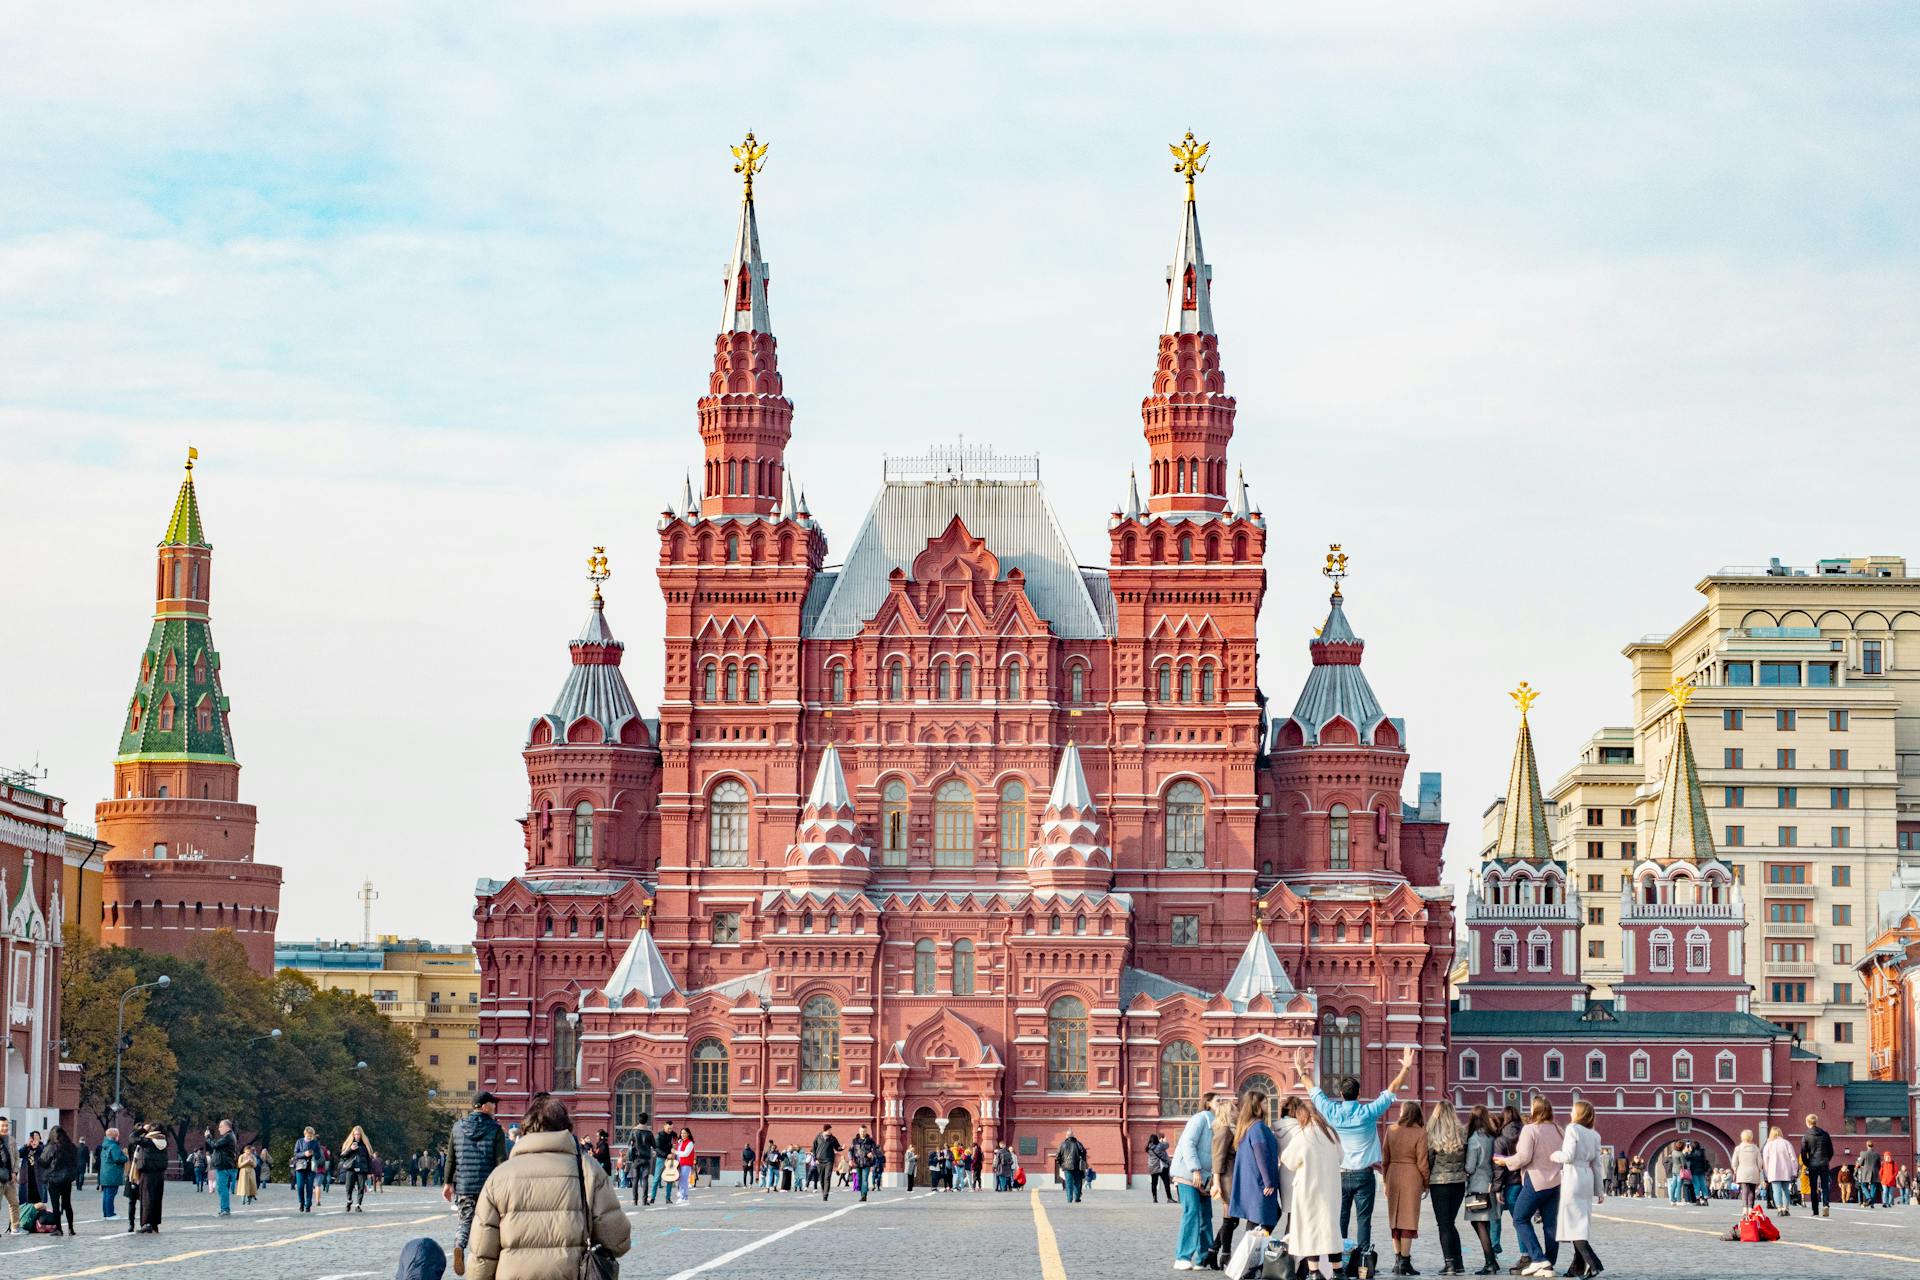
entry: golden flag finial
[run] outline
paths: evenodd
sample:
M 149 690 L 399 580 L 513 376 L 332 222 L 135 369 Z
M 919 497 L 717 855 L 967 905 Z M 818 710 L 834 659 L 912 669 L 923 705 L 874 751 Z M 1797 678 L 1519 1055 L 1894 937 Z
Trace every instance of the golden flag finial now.
M 753 131 L 749 130 L 740 145 L 731 147 L 731 151 L 736 160 L 733 171 L 743 177 L 744 187 L 743 199 L 750 202 L 753 197 L 753 177 L 763 169 L 770 144 L 757 144 Z
M 186 472 L 190 475 L 194 467 L 195 462 L 199 455 L 197 448 L 190 444 L 187 451 L 187 457 L 185 465 Z
M 1181 142 L 1169 144 L 1170 150 L 1177 161 L 1174 171 L 1184 176 L 1186 184 L 1186 200 L 1191 203 L 1195 197 L 1194 185 L 1196 176 L 1204 171 L 1206 166 L 1205 159 L 1211 142 L 1196 142 L 1194 135 L 1189 129 Z
M 1265 928 L 1266 914 L 1268 905 L 1266 899 L 1262 898 L 1256 901 L 1256 927 L 1261 929 Z
M 1516 689 L 1510 691 L 1509 695 L 1519 709 L 1523 720 L 1527 717 L 1530 708 L 1540 695 L 1539 691 L 1532 688 L 1528 682 L 1523 680 Z
M 648 929 L 650 925 L 650 920 L 654 902 L 654 898 L 648 897 L 643 900 L 642 912 L 639 925 L 639 929 Z
M 1673 699 L 1676 709 L 1681 711 L 1685 710 L 1696 689 L 1691 680 L 1677 679 L 1665 689 Z
M 1322 574 L 1334 582 L 1333 596 L 1337 599 L 1341 596 L 1340 582 L 1347 576 L 1348 557 L 1342 550 L 1341 544 L 1330 544 Z
M 595 546 L 588 558 L 588 579 L 593 585 L 593 598 L 596 602 L 601 600 L 600 584 L 610 578 L 610 571 L 604 546 Z

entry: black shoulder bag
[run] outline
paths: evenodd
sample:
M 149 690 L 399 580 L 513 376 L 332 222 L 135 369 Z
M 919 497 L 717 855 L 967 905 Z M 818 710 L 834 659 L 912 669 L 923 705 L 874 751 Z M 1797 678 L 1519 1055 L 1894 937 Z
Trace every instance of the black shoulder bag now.
M 584 1175 L 584 1164 L 579 1146 L 575 1141 L 576 1170 L 581 1196 L 585 1234 L 582 1255 L 578 1272 L 579 1280 L 619 1280 L 619 1262 L 616 1256 L 603 1245 L 596 1242 L 593 1237 L 594 1214 Z

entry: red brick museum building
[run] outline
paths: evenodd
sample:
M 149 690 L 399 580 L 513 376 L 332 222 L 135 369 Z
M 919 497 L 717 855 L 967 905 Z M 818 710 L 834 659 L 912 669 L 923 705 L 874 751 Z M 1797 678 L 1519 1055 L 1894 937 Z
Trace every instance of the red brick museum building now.
M 823 1121 L 876 1126 L 892 1170 L 940 1134 L 1046 1152 L 1071 1125 L 1104 1173 L 1134 1170 L 1148 1133 L 1176 1127 L 1208 1091 L 1276 1079 L 1299 1047 L 1378 1090 L 1406 1044 L 1421 1049 L 1414 1096 L 1435 1097 L 1445 1084 L 1453 894 L 1439 883 L 1444 836 L 1438 775 L 1421 775 L 1417 803 L 1403 802 L 1408 734 L 1373 694 L 1339 588 L 1345 557 L 1327 557 L 1335 592 L 1291 699 L 1268 705 L 1255 659 L 1269 529 L 1228 462 L 1236 402 L 1227 392 L 1191 183 L 1182 215 L 1143 420 L 1152 468 L 1110 520 L 1106 569 L 1083 567 L 1065 541 L 1031 460 L 957 449 L 886 461 L 880 492 L 839 560 L 784 461 L 796 414 L 784 393 L 750 181 L 727 273 L 709 388 L 697 405 L 702 480 L 658 520 L 666 679 L 653 717 L 632 696 L 598 585 L 557 700 L 529 725 L 524 870 L 478 885 L 475 921 L 483 984 L 479 1082 L 514 1112 L 534 1090 L 555 1091 L 584 1123 L 625 1134 L 643 1114 L 692 1127 L 702 1158 L 733 1165 L 743 1144 L 806 1141 Z

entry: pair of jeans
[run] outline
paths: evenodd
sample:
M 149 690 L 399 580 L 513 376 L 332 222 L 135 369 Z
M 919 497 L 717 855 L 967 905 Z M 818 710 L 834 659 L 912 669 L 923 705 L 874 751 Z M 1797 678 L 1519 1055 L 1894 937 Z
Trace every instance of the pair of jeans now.
M 1368 1169 L 1343 1171 L 1341 1177 L 1340 1229 L 1343 1235 L 1355 1243 L 1350 1256 L 1354 1269 L 1371 1246 L 1371 1231 L 1377 1184 L 1374 1170 Z M 1350 1216 L 1353 1227 L 1349 1231 Z
M 232 1192 L 237 1180 L 237 1170 L 223 1169 L 215 1171 L 215 1180 L 218 1197 L 219 1212 L 223 1215 L 230 1213 Z
M 346 1206 L 350 1211 L 357 1203 L 363 1205 L 365 1191 L 370 1177 L 369 1173 L 350 1169 L 345 1180 L 345 1194 Z
M 1557 1226 L 1557 1212 L 1561 1190 L 1559 1186 L 1536 1190 L 1528 1177 L 1523 1182 L 1514 1205 L 1515 1230 L 1518 1246 L 1524 1255 L 1532 1260 L 1557 1264 L 1558 1253 Z M 1540 1217 L 1544 1236 L 1544 1247 L 1534 1229 L 1532 1219 L 1537 1213 Z
M 678 1167 L 677 1180 L 677 1192 L 679 1202 L 683 1204 L 688 1203 L 693 1166 L 681 1163 Z
M 1781 1210 L 1787 1210 L 1789 1203 L 1789 1194 L 1788 1183 L 1783 1180 L 1775 1180 L 1768 1183 L 1770 1207 Z
M 1068 1203 L 1076 1203 L 1080 1201 L 1083 1189 L 1084 1171 L 1078 1170 L 1064 1170 L 1063 1174 L 1065 1183 Z
M 1695 1201 L 1703 1204 L 1709 1201 L 1709 1179 L 1707 1175 L 1695 1175 L 1691 1178 Z
M 117 1216 L 116 1195 L 118 1186 L 102 1186 L 100 1190 L 102 1199 L 103 1219 L 113 1219 Z
M 668 1164 L 667 1156 L 657 1155 L 654 1160 L 652 1183 L 652 1193 L 648 1198 L 649 1203 L 659 1196 L 665 1184 Z
M 1184 1181 L 1177 1186 L 1181 1215 L 1175 1257 L 1200 1265 L 1212 1249 L 1214 1242 L 1212 1226 L 1212 1198 L 1204 1191 Z
M 311 1171 L 297 1170 L 293 1173 L 293 1186 L 298 1207 L 303 1212 L 309 1212 L 313 1208 L 315 1175 Z
M 1490 1196 L 1489 1229 L 1489 1240 L 1492 1251 L 1497 1254 L 1502 1250 L 1502 1226 L 1503 1214 L 1510 1214 L 1517 1191 L 1517 1186 L 1508 1184 L 1492 1192 Z
M 1434 1182 L 1429 1189 L 1438 1238 L 1445 1261 L 1452 1266 L 1461 1265 L 1462 1245 L 1457 1220 L 1466 1192 L 1465 1182 L 1447 1183 Z

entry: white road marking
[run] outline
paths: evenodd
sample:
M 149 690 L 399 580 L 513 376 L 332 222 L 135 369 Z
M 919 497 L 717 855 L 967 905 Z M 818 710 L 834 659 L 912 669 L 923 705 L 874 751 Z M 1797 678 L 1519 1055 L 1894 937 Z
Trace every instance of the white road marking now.
M 49 1244 L 40 1246 L 11 1250 L 0 1253 L 0 1256 L 13 1256 L 34 1253 L 57 1247 Z
M 351 1280 L 355 1277 L 375 1276 L 377 1272 L 367 1271 L 345 1273 L 335 1273 L 317 1278 L 317 1280 Z
M 864 1206 L 856 1202 L 848 1206 L 789 1226 L 755 1241 L 748 1243 L 697 1266 L 676 1273 L 668 1280 L 689 1280 L 708 1271 L 723 1267 L 744 1256 L 808 1227 L 841 1217 Z

